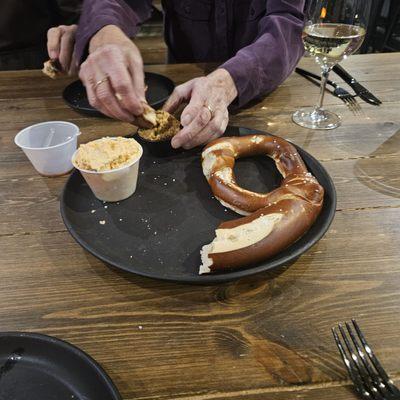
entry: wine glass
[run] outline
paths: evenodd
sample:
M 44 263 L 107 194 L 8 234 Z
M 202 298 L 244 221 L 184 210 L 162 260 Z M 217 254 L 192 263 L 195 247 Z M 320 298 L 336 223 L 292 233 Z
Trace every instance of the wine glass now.
M 303 32 L 303 40 L 306 51 L 315 58 L 316 62 L 321 66 L 322 73 L 320 97 L 317 106 L 298 110 L 292 116 L 293 121 L 301 126 L 312 129 L 333 129 L 341 125 L 341 117 L 322 108 L 326 85 L 329 74 L 334 65 L 356 52 L 360 47 L 365 37 L 367 24 L 370 12 L 371 0 L 307 0 L 305 26 Z

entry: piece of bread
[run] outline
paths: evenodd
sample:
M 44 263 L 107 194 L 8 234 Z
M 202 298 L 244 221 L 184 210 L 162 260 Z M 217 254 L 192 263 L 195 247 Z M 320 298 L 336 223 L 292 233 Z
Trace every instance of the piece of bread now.
M 141 128 L 152 128 L 157 125 L 157 120 L 156 111 L 150 106 L 146 103 L 142 102 L 144 110 L 142 115 L 136 117 L 134 124 Z
M 42 71 L 43 73 L 53 79 L 55 79 L 64 74 L 62 70 L 62 69 L 61 65 L 57 59 L 51 59 L 47 61 L 44 64 Z

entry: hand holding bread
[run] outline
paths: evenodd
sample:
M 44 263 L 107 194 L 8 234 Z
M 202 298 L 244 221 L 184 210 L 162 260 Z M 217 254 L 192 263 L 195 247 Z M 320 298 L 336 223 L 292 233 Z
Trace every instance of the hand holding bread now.
M 143 63 L 139 50 L 133 42 L 116 26 L 108 25 L 97 32 L 91 39 L 89 49 L 89 56 L 81 65 L 79 76 L 86 88 L 89 103 L 95 108 L 107 116 L 126 122 L 134 123 L 137 117 L 141 116 L 144 112 L 143 104 L 146 103 Z

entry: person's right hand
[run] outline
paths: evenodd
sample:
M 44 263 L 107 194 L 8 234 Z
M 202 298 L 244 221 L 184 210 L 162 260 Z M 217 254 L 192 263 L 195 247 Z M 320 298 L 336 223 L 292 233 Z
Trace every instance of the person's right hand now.
M 136 46 L 117 26 L 109 25 L 101 29 L 91 40 L 89 48 L 90 54 L 80 68 L 79 77 L 85 86 L 90 104 L 104 114 L 126 122 L 135 123 L 136 117 L 143 114 L 143 103 L 145 103 L 145 87 L 142 56 Z
M 61 25 L 57 27 L 50 28 L 47 33 L 47 48 L 50 59 L 59 61 L 63 72 L 73 75 L 77 73 L 77 67 L 74 56 L 75 35 L 77 29 L 77 25 L 71 25 L 69 26 Z

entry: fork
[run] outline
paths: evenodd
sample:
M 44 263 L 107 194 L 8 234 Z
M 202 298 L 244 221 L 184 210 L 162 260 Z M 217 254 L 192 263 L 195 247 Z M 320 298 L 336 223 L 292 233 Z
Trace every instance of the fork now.
M 360 112 L 361 108 L 359 104 L 355 98 L 359 95 L 353 95 L 333 81 L 328 79 L 326 83 L 334 88 L 334 89 L 331 93 L 335 96 L 342 100 L 349 108 L 352 112 L 356 114 Z M 300 68 L 296 68 L 296 72 L 318 86 L 321 86 L 314 80 L 321 80 L 321 77 L 309 71 L 304 70 Z
M 338 324 L 338 327 L 333 327 L 332 332 L 336 343 L 348 373 L 355 386 L 356 391 L 362 399 L 377 400 L 400 400 L 400 391 L 394 384 L 385 371 L 371 348 L 368 344 L 356 321 L 352 318 L 351 323 L 345 322 L 346 331 L 343 324 Z

